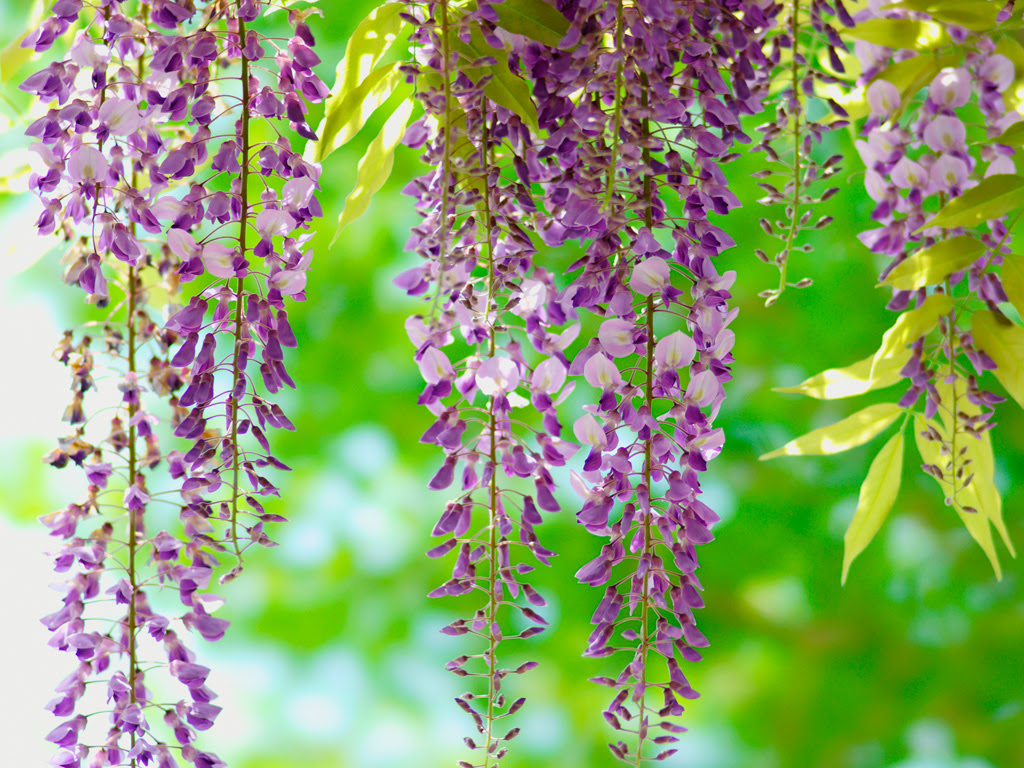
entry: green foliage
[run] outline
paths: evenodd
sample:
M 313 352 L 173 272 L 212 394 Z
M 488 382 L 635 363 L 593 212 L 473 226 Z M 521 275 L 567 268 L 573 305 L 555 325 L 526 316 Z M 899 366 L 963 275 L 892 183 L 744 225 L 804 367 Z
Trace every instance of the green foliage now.
M 941 26 L 933 22 L 908 19 L 871 19 L 862 22 L 846 32 L 846 36 L 872 43 L 898 49 L 913 50 L 930 50 L 947 45 L 950 41 L 949 36 Z
M 499 5 L 495 6 L 502 28 L 516 34 L 520 34 L 552 47 L 557 46 L 569 28 L 569 22 L 564 16 L 543 0 L 505 0 Z
M 414 105 L 412 101 L 404 101 L 387 120 L 382 130 L 371 143 L 359 163 L 355 187 L 346 199 L 332 244 L 336 241 L 342 230 L 350 223 L 364 214 L 369 206 L 371 198 L 384 185 L 392 171 L 395 151 L 405 131 Z
M 901 380 L 900 370 L 910 358 L 911 353 L 908 349 L 880 359 L 876 365 L 874 354 L 844 368 L 826 370 L 793 387 L 773 388 L 775 392 L 802 394 L 819 399 L 837 399 L 858 395 L 876 389 L 888 387 Z
M 867 407 L 847 418 L 826 427 L 820 428 L 795 439 L 778 449 L 762 455 L 759 459 L 764 460 L 785 456 L 808 455 L 822 455 L 842 452 L 866 443 L 890 426 L 904 412 L 899 406 L 891 404 L 875 404 Z
M 988 250 L 984 244 L 974 237 L 963 235 L 940 241 L 933 245 L 922 249 L 894 267 L 881 284 L 902 290 L 912 290 L 926 286 L 941 283 L 946 277 L 971 265 Z
M 865 480 L 861 487 L 857 509 L 844 537 L 845 546 L 841 582 L 845 584 L 851 563 L 867 546 L 877 533 L 893 505 L 898 494 L 903 470 L 904 437 L 902 429 L 886 443 L 872 462 Z
M 977 346 L 987 354 L 998 366 L 994 373 L 1009 394 L 1024 408 L 1024 331 L 1005 317 L 988 311 L 979 311 L 974 313 L 971 327 L 974 340 Z
M 937 215 L 918 230 L 930 227 L 941 227 L 945 228 L 978 226 L 988 220 L 998 218 L 1024 206 L 1024 177 L 1012 174 L 996 174 L 983 179 L 977 186 L 968 190 L 945 205 Z

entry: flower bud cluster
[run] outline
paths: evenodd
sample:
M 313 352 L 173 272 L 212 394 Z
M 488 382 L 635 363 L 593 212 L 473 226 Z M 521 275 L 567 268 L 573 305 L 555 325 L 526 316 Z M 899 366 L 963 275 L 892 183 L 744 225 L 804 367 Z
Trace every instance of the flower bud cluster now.
M 773 263 L 780 271 L 779 287 L 759 293 L 768 307 L 776 302 L 787 287 L 803 288 L 811 285 L 810 279 L 787 282 L 788 259 L 796 252 L 809 253 L 812 245 L 796 243 L 801 232 L 828 226 L 831 217 L 814 217 L 812 206 L 828 199 L 838 192 L 838 188 L 829 187 L 818 197 L 809 192 L 811 186 L 840 172 L 842 155 L 833 155 L 821 163 L 812 156 L 812 149 L 820 143 L 825 132 L 848 125 L 847 112 L 833 99 L 819 94 L 823 89 L 841 82 L 838 76 L 845 71 L 839 52 L 848 49 L 829 19 L 834 16 L 844 27 L 854 26 L 852 19 L 840 0 L 831 4 L 825 0 L 792 0 L 770 38 L 769 60 L 775 71 L 775 80 L 783 85 L 774 99 L 776 107 L 775 119 L 763 123 L 756 129 L 763 135 L 755 150 L 764 151 L 774 167 L 757 171 L 753 174 L 766 194 L 759 203 L 784 206 L 785 217 L 780 220 L 761 219 L 760 224 L 767 234 L 781 241 L 781 249 L 772 257 L 760 249 L 755 252 L 761 261 Z M 808 116 L 808 106 L 816 100 L 828 108 L 822 118 L 815 120 Z M 818 58 L 823 54 L 829 59 L 827 68 Z M 786 178 L 783 185 L 774 180 L 779 176 Z
M 141 2 L 60 0 L 24 44 L 42 53 L 74 23 L 80 29 L 65 56 L 26 79 L 21 88 L 37 97 L 46 110 L 28 129 L 41 166 L 30 182 L 44 207 L 36 223 L 40 234 L 58 233 L 68 245 L 64 280 L 84 291 L 98 318 L 65 334 L 54 355 L 72 371 L 72 399 L 64 417 L 74 430 L 45 458 L 53 467 L 79 466 L 88 481 L 87 497 L 43 518 L 52 535 L 64 540 L 54 567 L 66 576 L 62 609 L 44 618 L 53 647 L 76 654 L 77 669 L 62 682 L 48 708 L 65 721 L 47 737 L 58 746 L 55 766 L 179 765 L 179 760 L 204 768 L 224 765 L 217 757 L 196 747 L 197 732 L 210 728 L 220 711 L 206 679 L 210 672 L 185 644 L 190 632 L 218 641 L 230 622 L 212 615 L 224 601 L 206 590 L 226 553 L 238 562 L 225 579 L 240 571 L 244 547 L 271 544 L 263 524 L 283 518 L 265 512 L 258 498 L 278 492 L 264 473 L 266 467 L 287 468 L 270 454 L 266 426 L 292 427 L 271 396 L 290 381 L 282 350 L 297 344 L 287 319 L 286 300 L 302 300 L 310 256 L 305 228 L 320 212 L 315 196 L 319 167 L 303 161 L 273 122 L 280 119 L 309 139 L 305 105 L 328 93 L 311 68 L 319 62 L 302 12 L 289 11 L 293 34 L 282 42 L 251 28 L 273 4 L 262 0 L 228 2 Z M 155 665 L 184 687 L 185 697 L 169 704 L 156 699 L 145 679 Z M 253 120 L 266 120 L 274 139 L 257 143 L 250 128 Z M 88 415 L 84 396 L 97 392 L 111 404 Z M 179 614 L 164 593 L 174 591 L 185 612 Z M 109 720 L 105 734 L 99 727 L 100 713 Z M 160 647 L 165 661 L 149 658 Z

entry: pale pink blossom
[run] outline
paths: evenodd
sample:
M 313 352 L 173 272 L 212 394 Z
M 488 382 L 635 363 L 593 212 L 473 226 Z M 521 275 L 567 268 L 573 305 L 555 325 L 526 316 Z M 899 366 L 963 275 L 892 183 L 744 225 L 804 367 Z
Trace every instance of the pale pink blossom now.
M 101 151 L 92 146 L 79 146 L 72 151 L 68 160 L 67 169 L 70 176 L 75 182 L 83 184 L 92 184 L 102 182 L 106 176 L 109 168 L 108 161 Z
M 696 345 L 693 339 L 681 331 L 676 331 L 658 341 L 655 347 L 655 360 L 658 366 L 663 369 L 676 369 L 688 365 L 694 358 L 696 354 Z
M 924 128 L 923 137 L 928 147 L 937 152 L 946 152 L 965 149 L 966 128 L 963 122 L 958 118 L 946 115 L 938 115 Z
M 514 362 L 507 357 L 495 356 L 489 358 L 482 363 L 476 373 L 476 385 L 485 395 L 490 396 L 509 393 L 516 388 L 520 380 L 520 373 Z
M 613 362 L 605 355 L 599 353 L 592 356 L 584 366 L 584 376 L 587 382 L 593 386 L 605 389 L 609 389 L 616 386 L 622 382 L 621 374 Z
M 604 350 L 614 358 L 624 357 L 632 354 L 635 350 L 634 336 L 635 326 L 633 322 L 619 318 L 604 320 L 600 326 L 598 332 L 598 337 Z
M 567 371 L 566 367 L 558 358 L 549 358 L 537 365 L 531 378 L 531 388 L 535 391 L 551 395 L 557 392 L 565 382 Z
M 942 155 L 932 166 L 930 170 L 930 180 L 937 190 L 948 191 L 953 188 L 962 189 L 967 179 L 969 171 L 965 162 L 960 158 L 950 155 Z
M 1002 174 L 1016 174 L 1016 167 L 1013 158 L 1008 155 L 1000 155 L 990 163 L 986 169 L 985 174 L 986 178 L 993 175 Z
M 687 387 L 686 394 L 687 398 L 702 407 L 709 405 L 717 399 L 722 393 L 721 385 L 712 371 L 708 369 L 693 376 Z
M 997 92 L 1002 93 L 1012 84 L 1015 73 L 1014 65 L 1010 59 L 1000 54 L 995 54 L 988 57 L 979 69 L 979 76 L 983 81 L 993 84 Z
M 454 371 L 448 358 L 443 351 L 430 347 L 425 351 L 418 364 L 424 380 L 429 384 L 435 384 L 443 380 L 450 380 L 454 378 Z
M 872 115 L 883 120 L 888 119 L 900 105 L 900 93 L 893 83 L 880 79 L 871 83 L 866 90 L 866 100 Z
M 173 253 L 183 260 L 188 260 L 200 255 L 201 251 L 194 238 L 189 232 L 179 228 L 171 228 L 167 234 L 167 242 L 168 246 Z
M 291 296 L 302 292 L 305 288 L 307 280 L 306 271 L 303 269 L 293 269 L 289 270 L 283 270 L 275 274 L 269 278 L 268 282 L 270 286 L 278 290 L 282 295 Z
M 670 269 L 668 263 L 660 257 L 655 256 L 647 259 L 634 267 L 629 283 L 630 287 L 634 292 L 643 296 L 649 296 L 659 291 L 670 283 Z
M 142 119 L 135 104 L 131 100 L 116 98 L 108 98 L 99 109 L 98 116 L 100 120 L 112 134 L 123 136 L 131 135 L 137 131 L 142 123 Z
M 589 413 L 585 413 L 575 421 L 573 428 L 574 435 L 581 443 L 589 445 L 596 448 L 603 448 L 607 443 L 607 437 L 602 427 L 595 417 Z
M 287 235 L 295 228 L 296 223 L 293 217 L 285 211 L 278 209 L 264 209 L 256 216 L 255 228 L 263 238 L 268 240 L 274 236 L 282 236 Z
M 929 88 L 929 98 L 937 105 L 949 108 L 955 108 L 963 106 L 968 102 L 971 92 L 971 78 L 969 72 L 962 68 L 945 68 L 933 80 Z
M 219 242 L 210 242 L 203 247 L 201 259 L 206 271 L 218 278 L 230 278 L 236 276 L 236 272 L 232 265 L 237 251 Z
M 904 156 L 896 165 L 891 172 L 892 182 L 901 189 L 925 189 L 929 180 L 929 174 L 922 165 Z

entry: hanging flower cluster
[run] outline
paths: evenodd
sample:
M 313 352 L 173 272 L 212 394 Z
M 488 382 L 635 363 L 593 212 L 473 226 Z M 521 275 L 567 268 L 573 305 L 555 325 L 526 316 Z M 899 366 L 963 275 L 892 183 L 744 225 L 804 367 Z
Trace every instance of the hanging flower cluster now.
M 831 216 L 814 219 L 813 206 L 828 199 L 838 192 L 838 188 L 827 187 L 820 196 L 811 195 L 810 189 L 816 182 L 827 180 L 841 171 L 841 155 L 834 155 L 821 162 L 812 157 L 812 148 L 821 143 L 824 132 L 848 126 L 847 111 L 832 98 L 818 94 L 824 89 L 841 83 L 839 77 L 845 70 L 838 52 L 846 52 L 847 47 L 829 20 L 833 15 L 844 27 L 853 27 L 853 21 L 841 1 L 811 0 L 806 5 L 799 0 L 791 0 L 770 38 L 769 60 L 775 69 L 774 81 L 781 86 L 773 98 L 776 105 L 775 119 L 757 126 L 763 137 L 755 149 L 765 152 L 774 167 L 756 171 L 753 175 L 767 195 L 759 201 L 763 204 L 784 206 L 784 218 L 773 222 L 763 217 L 760 223 L 767 234 L 781 241 L 781 249 L 772 257 L 759 248 L 754 252 L 761 261 L 775 264 L 780 272 L 779 287 L 759 293 L 768 307 L 774 304 L 787 287 L 805 288 L 811 285 L 809 278 L 788 283 L 787 270 L 789 259 L 794 252 L 808 253 L 813 249 L 809 243 L 797 244 L 803 230 L 824 228 L 832 221 Z M 807 110 L 817 102 L 825 106 L 825 114 L 813 120 Z M 786 178 L 782 185 L 772 179 L 777 176 Z M 827 58 L 827 65 L 818 57 Z
M 285 301 L 302 299 L 310 256 L 306 227 L 321 212 L 314 195 L 320 168 L 304 161 L 273 121 L 285 121 L 307 139 L 306 104 L 327 95 L 312 67 L 319 62 L 302 12 L 288 12 L 294 33 L 282 42 L 250 27 L 276 4 L 255 0 L 196 2 L 110 0 L 86 7 L 78 0 L 60 0 L 23 45 L 45 52 L 72 24 L 79 29 L 66 56 L 31 76 L 20 86 L 49 108 L 28 128 L 41 168 L 30 181 L 44 208 L 36 224 L 41 235 L 56 233 L 68 244 L 64 281 L 81 289 L 98 311 L 86 326 L 66 332 L 55 354 L 72 372 L 72 401 L 63 416 L 73 430 L 46 459 L 53 467 L 80 466 L 88 482 L 87 497 L 43 518 L 52 535 L 64 540 L 54 568 L 65 574 L 63 607 L 44 619 L 53 646 L 76 655 L 76 669 L 60 683 L 48 709 L 65 720 L 46 737 L 60 749 L 51 762 L 55 766 L 179 765 L 179 760 L 204 768 L 224 765 L 215 755 L 197 748 L 196 731 L 210 729 L 220 710 L 206 681 L 210 671 L 186 644 L 190 632 L 218 641 L 230 622 L 212 614 L 224 602 L 206 589 L 225 556 L 236 562 L 221 582 L 238 574 L 246 547 L 271 544 L 263 523 L 283 519 L 264 512 L 259 498 L 278 491 L 263 473 L 267 467 L 287 468 L 271 454 L 265 429 L 292 426 L 271 396 L 290 381 L 282 348 L 295 346 Z M 153 669 L 164 669 L 188 694 L 171 704 L 155 697 L 147 680 Z M 256 142 L 252 122 L 264 120 L 276 138 Z M 110 405 L 88 413 L 84 396 L 93 394 Z M 165 595 L 175 590 L 183 613 Z
M 563 466 L 578 448 L 563 441 L 555 407 L 569 392 L 565 351 L 574 334 L 551 329 L 565 319 L 551 314 L 547 304 L 555 291 L 552 276 L 535 262 L 536 250 L 528 228 L 536 209 L 530 193 L 528 165 L 536 163 L 535 138 L 526 120 L 492 98 L 494 79 L 511 76 L 505 51 L 489 46 L 497 31 L 489 7 L 455 9 L 443 0 L 413 9 L 415 62 L 408 74 L 427 86 L 417 93 L 426 114 L 406 131 L 405 143 L 422 151 L 432 170 L 406 187 L 422 219 L 407 246 L 424 258 L 424 264 L 400 275 L 396 282 L 411 295 L 424 295 L 432 313 L 409 318 L 407 327 L 426 386 L 419 400 L 436 418 L 421 439 L 444 449 L 445 459 L 429 486 L 436 490 L 458 487 L 458 496 L 447 504 L 432 532 L 445 540 L 428 553 L 434 558 L 455 552 L 451 578 L 431 593 L 432 598 L 480 592 L 486 603 L 471 616 L 453 621 L 444 632 L 479 637 L 483 650 L 453 659 L 447 667 L 458 676 L 486 679 L 484 690 L 464 693 L 455 702 L 473 718 L 479 738 L 466 738 L 466 745 L 483 753 L 478 765 L 497 765 L 519 728 L 505 729 L 498 721 L 518 711 L 524 699 L 509 700 L 502 692 L 502 679 L 536 666 L 530 661 L 510 669 L 500 666 L 499 643 L 536 635 L 547 622 L 533 609 L 546 605 L 540 594 L 522 577 L 532 569 L 524 554 L 546 565 L 553 553 L 541 545 L 535 532 L 543 511 L 558 511 L 550 468 Z M 531 404 L 541 416 L 540 425 L 521 413 Z M 525 619 L 526 629 L 512 631 L 512 613 Z M 459 351 L 454 365 L 446 351 L 454 344 Z
M 959 198 L 978 187 L 1014 179 L 1013 148 L 994 140 L 1020 116 L 1006 111 L 1001 97 L 1015 77 L 1012 61 L 996 51 L 996 42 L 947 23 L 938 28 L 955 52 L 941 61 L 858 41 L 857 52 L 863 67 L 869 113 L 858 149 L 866 167 L 865 185 L 875 205 L 872 218 L 883 226 L 861 233 L 860 240 L 874 252 L 892 258 L 880 278 L 894 292 L 887 308 L 905 313 L 887 335 L 870 371 L 875 387 L 903 380 L 907 388 L 897 405 L 911 410 L 925 395 L 923 416 L 916 416 L 916 435 L 926 471 L 940 483 L 948 504 L 953 506 L 999 572 L 990 526 L 994 525 L 1012 553 L 998 496 L 977 454 L 991 454 L 992 406 L 1004 399 L 980 387 L 977 376 L 997 366 L 976 337 L 986 331 L 997 305 L 1008 300 L 997 271 L 1009 249 L 1010 230 L 1017 219 L 1009 221 L 999 212 L 958 215 Z M 902 90 L 888 78 L 893 59 L 920 70 L 911 86 Z M 975 109 L 984 118 L 985 134 L 976 136 L 967 128 Z M 972 234 L 969 228 L 987 222 L 987 231 Z M 917 83 L 925 84 L 924 99 L 917 99 Z M 928 341 L 934 328 L 938 340 Z
M 572 26 L 558 49 L 529 44 L 524 54 L 547 138 L 539 157 L 549 163 L 548 177 L 539 176 L 547 216 L 539 232 L 549 246 L 580 239 L 585 253 L 571 266 L 572 282 L 557 295 L 557 307 L 568 318 L 597 316 L 597 333 L 574 357 L 568 373 L 585 379 L 601 396 L 574 418 L 574 435 L 589 451 L 574 485 L 585 501 L 576 518 L 589 532 L 607 539 L 598 556 L 576 573 L 580 580 L 603 589 L 586 656 L 624 655 L 615 677 L 594 678 L 615 691 L 604 717 L 617 731 L 635 734 L 635 743 L 611 743 L 612 754 L 629 763 L 669 757 L 681 727 L 665 719 L 683 713 L 681 700 L 696 697 L 678 661 L 696 661 L 707 641 L 696 625 L 692 609 L 702 607 L 695 546 L 711 541 L 716 514 L 700 500 L 699 474 L 721 450 L 724 437 L 713 421 L 723 401 L 734 335 L 727 327 L 737 312 L 726 305 L 735 273 L 719 274 L 711 260 L 735 242 L 709 220 L 740 205 L 721 170 L 736 141 L 750 142 L 739 126 L 742 116 L 759 114 L 770 68 L 762 47 L 775 9 L 755 3 L 560 3 Z

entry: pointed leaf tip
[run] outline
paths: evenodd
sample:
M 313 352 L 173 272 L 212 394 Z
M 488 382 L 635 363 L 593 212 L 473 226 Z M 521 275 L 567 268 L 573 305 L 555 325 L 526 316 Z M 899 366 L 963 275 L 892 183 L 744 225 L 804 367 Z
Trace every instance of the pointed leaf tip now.
M 858 506 L 844 537 L 844 556 L 841 583 L 845 585 L 851 563 L 867 546 L 877 533 L 890 511 L 898 494 L 902 472 L 904 445 L 903 431 L 892 437 L 883 447 L 873 461 L 860 490 Z
M 877 404 L 865 408 L 849 417 L 826 427 L 817 429 L 791 441 L 780 448 L 759 456 L 759 461 L 785 456 L 808 455 L 824 455 L 842 452 L 863 444 L 877 435 L 893 423 L 904 410 L 896 404 Z

